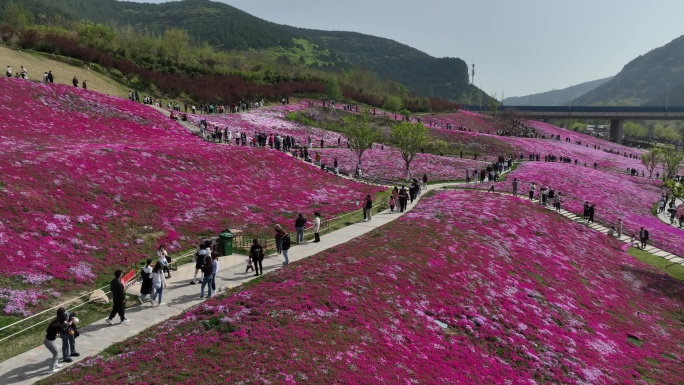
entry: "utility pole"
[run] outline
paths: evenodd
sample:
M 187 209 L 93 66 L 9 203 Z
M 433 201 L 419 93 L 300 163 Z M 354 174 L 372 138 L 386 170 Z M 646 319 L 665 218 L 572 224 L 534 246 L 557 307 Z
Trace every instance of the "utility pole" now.
M 474 85 L 475 68 L 475 66 L 474 61 L 473 59 L 472 68 L 472 74 L 471 85 Z

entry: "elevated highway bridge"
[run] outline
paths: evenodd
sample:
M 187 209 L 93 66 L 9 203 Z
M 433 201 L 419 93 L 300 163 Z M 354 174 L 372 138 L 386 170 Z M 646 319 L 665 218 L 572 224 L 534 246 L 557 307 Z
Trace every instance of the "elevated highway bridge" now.
M 601 120 L 610 120 L 610 140 L 619 143 L 623 137 L 623 121 L 628 120 L 684 120 L 684 107 L 679 106 L 639 107 L 609 106 L 500 106 L 498 111 L 516 111 L 529 118 L 537 120 L 562 119 Z M 479 109 L 475 106 L 462 106 L 465 110 L 475 111 Z

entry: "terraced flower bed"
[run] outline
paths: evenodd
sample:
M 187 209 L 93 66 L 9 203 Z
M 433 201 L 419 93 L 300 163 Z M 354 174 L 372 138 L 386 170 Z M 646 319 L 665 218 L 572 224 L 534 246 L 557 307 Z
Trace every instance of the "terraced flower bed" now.
M 662 191 L 660 185 L 641 177 L 636 177 L 597 170 L 587 167 L 568 164 L 537 162 L 529 162 L 521 165 L 507 177 L 504 182 L 497 184 L 497 190 L 511 191 L 513 178 L 520 180 L 519 190 L 523 195 L 527 194 L 530 183 L 534 181 L 537 185 L 537 194 L 541 187 L 550 187 L 564 195 L 564 208 L 582 216 L 584 201 L 595 204 L 596 210 L 595 220 L 608 226 L 617 226 L 618 219 L 622 218 L 624 222 L 624 234 L 629 235 L 638 234 L 640 227 L 645 227 L 649 231 L 651 243 L 657 247 L 680 256 L 684 247 L 684 232 L 661 221 L 651 213 L 652 206 L 660 198 Z
M 472 160 L 426 154 L 417 154 L 411 165 L 412 176 L 420 179 L 426 173 L 430 181 L 442 181 L 465 180 L 466 169 L 482 169 L 486 167 L 487 163 Z M 370 179 L 390 180 L 399 182 L 406 181 L 405 172 L 405 163 L 399 151 L 388 146 L 383 149 L 376 148 L 365 151 L 362 160 L 362 173 Z M 336 149 L 326 149 L 321 150 L 313 149 L 312 153 L 321 152 L 321 161 L 331 168 L 336 157 L 338 161 L 340 171 L 353 175 L 358 159 L 357 154 L 346 148 Z
M 144 105 L 68 86 L 38 84 L 18 79 L 2 78 L 0 101 L 0 214 L 0 275 L 13 289 L 0 288 L 0 304 L 6 313 L 27 315 L 41 299 L 59 296 L 61 291 L 76 289 L 94 281 L 103 274 L 110 277 L 112 269 L 146 259 L 160 242 L 175 250 L 191 247 L 200 237 L 217 235 L 223 228 L 240 229 L 249 234 L 269 231 L 276 222 L 291 227 L 297 213 L 319 211 L 326 217 L 355 209 L 357 200 L 380 189 L 334 177 L 275 151 L 211 145 L 190 134 L 183 127 Z
M 678 282 L 622 252 L 620 242 L 514 198 L 471 191 L 443 191 L 422 200 L 414 210 L 398 220 L 364 236 L 264 277 L 259 283 L 205 303 L 109 350 L 108 355 L 89 358 L 45 380 L 43 384 L 88 384 L 94 381 L 162 383 L 191 382 L 201 378 L 231 383 L 331 384 L 401 383 L 526 384 L 676 384 L 683 376 L 681 361 L 684 356 L 681 307 L 682 299 L 677 292 Z

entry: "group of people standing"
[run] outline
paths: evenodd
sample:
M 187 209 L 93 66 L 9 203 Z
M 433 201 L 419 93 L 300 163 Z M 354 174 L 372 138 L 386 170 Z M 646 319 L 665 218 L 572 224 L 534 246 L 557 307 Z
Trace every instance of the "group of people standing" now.
M 77 357 L 81 355 L 76 351 L 75 346 L 76 339 L 79 335 L 77 325 L 79 321 L 76 317 L 75 313 L 71 313 L 61 306 L 57 311 L 55 319 L 50 322 L 46 331 L 46 335 L 44 341 L 44 345 L 52 354 L 52 360 L 49 369 L 52 372 L 56 372 L 64 365 L 59 363 L 59 353 L 55 345 L 58 335 L 62 341 L 62 363 L 69 363 L 73 361 L 70 357 Z

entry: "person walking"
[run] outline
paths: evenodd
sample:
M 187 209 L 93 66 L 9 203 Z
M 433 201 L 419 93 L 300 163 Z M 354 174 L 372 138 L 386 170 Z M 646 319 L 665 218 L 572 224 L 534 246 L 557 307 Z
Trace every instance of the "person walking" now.
M 152 272 L 152 286 L 154 289 L 154 294 L 151 299 L 151 303 L 154 307 L 156 301 L 156 306 L 165 305 L 162 301 L 163 288 L 167 287 L 163 268 L 163 264 L 161 261 L 157 261 Z
M 517 197 L 518 193 L 518 182 L 517 178 L 514 178 L 513 183 L 512 181 L 513 196 Z
M 594 223 L 595 206 L 594 204 L 590 204 L 588 208 L 588 222 Z
M 428 178 L 426 174 L 424 174 L 422 180 L 422 189 L 427 189 Z
M 201 292 L 200 299 L 204 299 L 204 291 L 206 286 L 208 286 L 208 293 L 207 298 L 211 298 L 212 294 L 211 281 L 213 270 L 211 255 L 205 255 L 203 264 L 202 268 L 203 278 L 201 284 Z
M 259 244 L 258 239 L 254 238 L 253 243 L 250 249 L 250 256 L 253 262 L 255 271 L 255 275 L 253 276 L 258 276 L 263 274 L 263 266 L 262 264 L 264 255 L 262 246 Z
M 557 192 L 554 198 L 554 206 L 557 212 L 561 210 L 562 196 L 561 192 Z
M 119 315 L 121 323 L 127 323 L 131 320 L 125 317 L 125 295 L 124 286 L 121 280 L 122 270 L 118 269 L 113 273 L 115 277 L 110 283 L 110 290 L 112 293 L 112 297 L 113 307 L 109 317 L 105 321 L 110 325 L 112 325 L 112 321 L 115 315 Z
M 306 224 L 307 220 L 303 217 L 301 213 L 298 216 L 295 221 L 296 237 L 296 243 L 299 244 L 304 242 L 304 227 Z
M 529 200 L 531 201 L 533 200 L 536 188 L 535 182 L 532 182 L 529 188 Z
M 620 239 L 621 239 L 623 231 L 623 221 L 620 217 L 620 219 L 618 219 L 617 232 L 617 238 Z
M 138 301 L 143 304 L 147 296 L 152 294 L 152 271 L 153 273 L 152 259 L 147 259 L 145 266 L 141 270 L 141 274 L 142 282 L 140 291 L 141 295 L 138 297 Z M 158 264 L 161 262 L 157 262 Z
M 407 204 L 408 194 L 405 188 L 405 186 L 402 186 L 398 193 L 400 210 L 402 213 L 406 210 Z
M 59 317 L 51 321 L 47 328 L 45 338 L 43 342 L 45 347 L 52 353 L 52 362 L 49 371 L 54 373 L 58 371 L 64 365 L 59 363 L 59 353 L 55 345 L 55 341 L 62 328 L 62 324 L 64 320 L 60 321 Z
M 363 221 L 371 221 L 373 203 L 370 194 L 368 194 L 365 198 L 364 208 L 365 214 L 365 218 L 367 218 Z
M 649 239 L 649 235 L 648 231 L 643 228 L 645 227 L 641 227 L 639 234 L 640 243 L 641 245 L 641 249 L 645 249 L 647 243 Z
M 209 251 L 209 247 L 204 243 L 200 245 L 195 257 L 196 259 L 195 272 L 192 280 L 189 284 L 196 284 L 197 277 L 203 266 L 204 266 L 205 258 L 210 255 Z
M 314 232 L 314 241 L 312 242 L 316 243 L 320 242 L 320 227 L 321 223 L 320 214 L 319 212 L 314 212 L 314 224 L 313 228 Z
M 277 253 L 278 255 L 281 254 L 282 248 L 282 238 L 285 232 L 284 232 L 279 224 L 276 224 L 274 228 L 275 230 L 275 241 Z
M 216 291 L 216 278 L 219 268 L 219 264 L 218 259 L 219 255 L 218 252 L 212 252 L 211 255 L 212 272 L 211 283 L 211 288 L 215 293 Z
M 170 270 L 169 266 L 171 261 L 171 258 L 169 257 L 164 245 L 163 244 L 159 246 L 157 253 L 158 259 L 162 264 L 166 279 L 170 279 L 171 277 Z
M 283 266 L 289 264 L 289 252 L 291 239 L 290 241 L 290 236 L 287 232 L 283 235 L 282 242 L 282 254 L 284 258 Z

